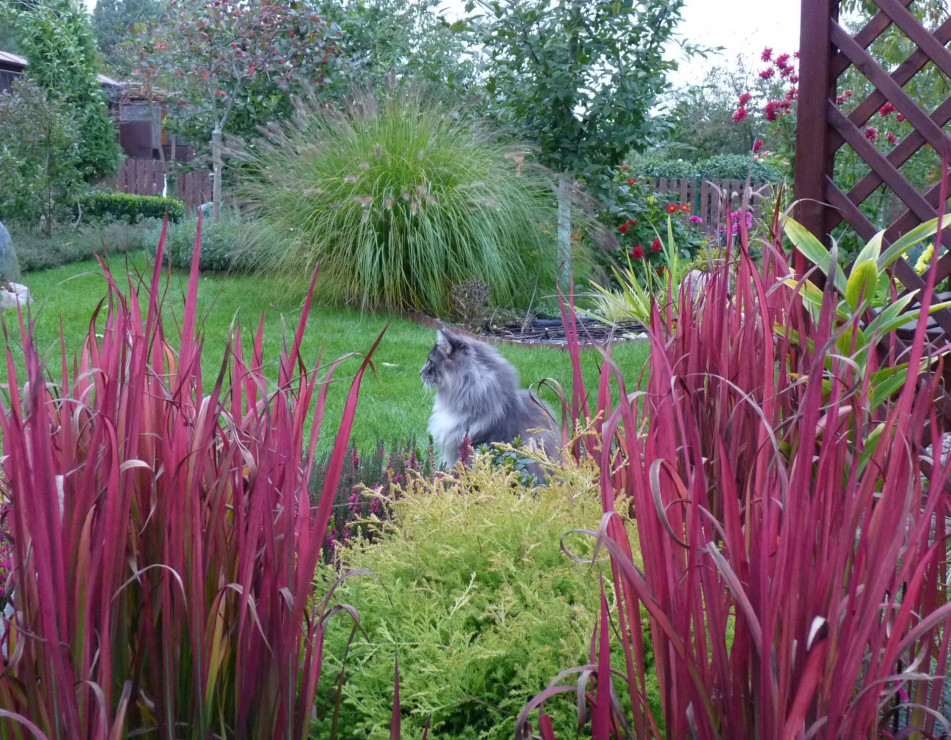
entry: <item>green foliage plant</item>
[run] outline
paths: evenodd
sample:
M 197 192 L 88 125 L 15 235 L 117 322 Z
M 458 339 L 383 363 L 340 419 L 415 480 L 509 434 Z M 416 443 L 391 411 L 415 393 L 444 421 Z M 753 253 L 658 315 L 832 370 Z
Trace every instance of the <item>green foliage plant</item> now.
M 257 256 L 263 267 L 291 276 L 308 275 L 319 262 L 333 298 L 368 309 L 414 309 L 444 316 L 449 310 L 449 287 L 464 280 L 479 279 L 489 286 L 496 304 L 528 302 L 536 281 L 550 285 L 554 276 L 554 255 L 541 226 L 555 221 L 554 201 L 547 180 L 516 162 L 522 150 L 505 144 L 492 131 L 458 123 L 451 112 L 427 102 L 420 90 L 395 90 L 378 101 L 369 93 L 356 96 L 345 113 L 306 103 L 288 125 L 268 128 L 266 139 L 240 151 L 245 177 L 236 191 L 248 214 L 286 239 L 277 250 L 262 244 Z
M 185 217 L 185 208 L 183 203 L 175 198 L 158 196 L 137 195 L 127 193 L 98 191 L 85 195 L 79 199 L 79 206 L 82 210 L 82 218 L 93 222 L 121 220 L 133 225 L 143 219 L 162 219 L 168 214 L 170 222 L 177 223 Z
M 23 49 L 29 63 L 28 72 L 30 79 L 42 89 L 50 101 L 61 103 L 76 127 L 71 132 L 77 143 L 77 169 L 86 182 L 93 183 L 116 172 L 122 157 L 115 128 L 108 111 L 106 97 L 97 76 L 95 41 L 88 14 L 77 0 L 40 0 L 35 3 L 23 4 L 15 15 L 15 20 L 23 35 Z
M 875 350 L 885 337 L 904 326 L 915 326 L 921 309 L 911 307 L 918 291 L 907 291 L 898 297 L 886 271 L 889 266 L 936 233 L 938 221 L 934 219 L 918 226 L 883 249 L 884 231 L 878 233 L 869 240 L 851 264 L 847 275 L 838 260 L 838 249 L 829 250 L 794 219 L 786 219 L 784 229 L 786 235 L 799 251 L 809 259 L 834 286 L 840 297 L 835 306 L 836 324 L 841 327 L 836 344 L 838 351 L 851 357 L 861 378 L 869 383 L 869 402 L 875 408 L 904 386 L 910 374 L 908 362 L 878 366 Z M 804 305 L 817 322 L 825 300 L 822 290 L 808 279 L 798 280 L 789 277 L 787 284 L 801 291 Z M 912 370 L 913 376 L 919 374 L 946 353 L 946 348 L 923 358 L 921 366 Z M 951 301 L 932 303 L 929 313 L 951 306 Z M 829 357 L 826 364 L 831 365 L 836 358 Z
M 253 226 L 237 218 L 227 218 L 217 222 L 204 223 L 202 227 L 199 269 L 203 272 L 247 271 L 252 268 L 248 261 L 248 253 L 245 248 L 253 239 L 258 238 Z M 183 269 L 190 269 L 193 254 L 192 249 L 197 233 L 197 224 L 194 219 L 169 227 L 165 258 L 172 267 Z M 153 241 L 147 244 L 146 250 L 150 257 L 154 255 Z
M 517 470 L 502 470 L 487 456 L 476 455 L 470 469 L 458 468 L 455 477 L 411 480 L 400 496 L 386 501 L 393 514 L 374 541 L 353 540 L 337 553 L 346 570 L 369 569 L 376 577 L 353 576 L 342 583 L 336 597 L 358 609 L 365 635 L 356 635 L 346 661 L 340 713 L 334 736 L 332 710 L 336 671 L 326 670 L 321 705 L 328 708 L 313 732 L 313 737 L 382 740 L 389 737 L 394 655 L 398 656 L 404 737 L 419 737 L 431 713 L 431 736 L 465 740 L 510 740 L 520 709 L 564 667 L 589 663 L 590 636 L 597 618 L 600 567 L 575 563 L 561 551 L 562 536 L 576 528 L 596 528 L 602 512 L 595 495 L 598 473 L 589 465 L 567 465 L 557 470 L 549 487 L 522 489 Z M 559 696 L 547 705 L 557 728 L 573 736 L 577 721 L 573 699 Z M 328 629 L 326 651 L 338 671 L 351 631 L 338 625 Z M 578 558 L 592 557 L 591 542 L 570 533 L 563 542 Z M 333 583 L 338 573 L 318 571 L 318 577 Z
M 83 191 L 83 183 L 78 175 L 79 147 L 73 133 L 73 122 L 65 102 L 45 94 L 28 75 L 15 81 L 11 93 L 0 93 L 0 129 L 2 133 L 0 151 L 0 219 L 35 225 L 43 218 L 48 234 L 52 231 L 53 223 L 66 218 L 77 194 Z

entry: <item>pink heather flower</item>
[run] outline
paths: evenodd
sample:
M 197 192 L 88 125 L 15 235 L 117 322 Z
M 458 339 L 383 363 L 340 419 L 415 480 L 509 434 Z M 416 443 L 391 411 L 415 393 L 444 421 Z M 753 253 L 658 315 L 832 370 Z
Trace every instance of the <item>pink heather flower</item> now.
M 896 107 L 890 102 L 886 102 L 879 110 L 879 114 L 884 117 L 887 117 L 891 113 L 896 111 Z
M 755 153 L 759 151 L 762 147 L 764 145 L 764 141 L 759 139 L 757 139 L 754 143 L 752 151 Z
M 651 248 L 650 248 L 652 252 L 660 252 L 662 249 L 662 244 L 660 238 L 655 238 L 652 243 Z
M 689 219 L 690 222 L 696 224 L 702 224 L 703 222 L 703 218 L 696 215 L 692 215 Z
M 645 251 L 642 245 L 636 245 L 631 251 L 631 257 L 636 260 L 644 259 L 645 255 Z
M 774 68 L 770 67 L 760 72 L 759 75 L 762 79 L 771 79 L 774 75 Z
M 896 117 L 896 121 L 901 122 L 905 121 L 906 120 L 905 116 L 901 113 L 897 113 Z
M 736 124 L 742 121 L 747 117 L 748 113 L 746 108 L 741 107 L 733 114 L 733 120 Z
M 777 68 L 782 69 L 786 68 L 790 57 L 789 53 L 784 53 L 776 58 L 774 62 Z
M 888 131 L 885 135 L 890 144 L 897 145 L 898 141 L 897 135 L 893 131 Z
M 865 137 L 870 141 L 875 142 L 878 138 L 878 129 L 874 127 L 867 127 L 864 132 Z
M 763 51 L 761 57 L 762 61 L 766 62 L 771 60 L 773 51 L 771 47 L 766 47 Z
M 746 93 L 741 94 L 739 100 L 739 107 L 741 108 L 745 107 L 747 103 L 751 102 L 753 98 L 752 94 L 748 92 L 744 92 Z

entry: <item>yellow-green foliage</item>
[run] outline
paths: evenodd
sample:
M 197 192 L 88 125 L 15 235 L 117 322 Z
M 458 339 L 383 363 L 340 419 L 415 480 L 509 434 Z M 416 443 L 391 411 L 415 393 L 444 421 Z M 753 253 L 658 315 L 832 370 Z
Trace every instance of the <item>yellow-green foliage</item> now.
M 592 632 L 599 614 L 601 561 L 596 566 L 576 564 L 561 551 L 562 536 L 575 528 L 597 529 L 601 516 L 594 470 L 571 465 L 558 472 L 562 480 L 542 489 L 523 489 L 514 484 L 514 478 L 491 468 L 481 456 L 461 480 L 417 481 L 392 506 L 396 517 L 374 543 L 356 542 L 343 552 L 347 569 L 369 569 L 379 577 L 357 576 L 346 579 L 335 598 L 358 609 L 367 636 L 357 635 L 350 652 L 337 738 L 388 738 L 392 705 L 394 655 L 399 655 L 404 737 L 418 738 L 432 712 L 431 738 L 512 738 L 516 717 L 531 698 L 544 689 L 561 670 L 587 663 Z M 330 738 L 333 686 L 351 627 L 342 620 L 328 628 L 321 708 L 325 716 L 314 726 L 314 737 Z M 558 696 L 548 704 L 560 732 L 573 737 L 576 725 L 575 694 Z M 574 554 L 590 557 L 594 546 L 590 537 L 572 533 L 564 541 Z M 337 573 L 318 573 L 330 583 Z M 628 691 L 621 681 L 616 690 L 623 697 Z M 619 652 L 614 659 L 620 668 L 624 659 Z

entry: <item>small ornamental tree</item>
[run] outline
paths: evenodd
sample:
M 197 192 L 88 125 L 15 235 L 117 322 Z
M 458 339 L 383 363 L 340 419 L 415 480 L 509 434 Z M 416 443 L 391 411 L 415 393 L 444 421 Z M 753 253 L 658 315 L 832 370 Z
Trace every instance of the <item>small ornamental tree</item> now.
M 77 167 L 84 180 L 91 183 L 115 173 L 123 155 L 108 111 L 106 98 L 96 74 L 96 47 L 89 16 L 77 0 L 43 0 L 14 9 L 15 24 L 20 29 L 22 49 L 29 62 L 28 74 L 33 83 L 42 89 L 53 106 L 61 105 L 75 123 L 73 134 L 78 146 Z
M 213 190 L 214 214 L 217 221 L 220 212 L 223 133 L 236 116 L 244 116 L 262 124 L 277 101 L 291 92 L 322 84 L 329 63 L 335 54 L 335 41 L 339 33 L 305 4 L 296 0 L 260 0 L 251 4 L 232 0 L 171 0 L 167 14 L 156 24 L 152 24 L 139 35 L 141 65 L 131 73 L 147 81 L 158 80 L 174 83 L 173 95 L 207 112 L 210 120 L 214 177 Z
M 480 15 L 470 18 L 474 39 L 486 49 L 486 90 L 499 117 L 526 136 L 538 141 L 542 162 L 559 173 L 559 262 L 568 260 L 570 244 L 569 180 L 619 163 L 632 150 L 642 150 L 652 143 L 658 128 L 649 111 L 667 85 L 666 74 L 677 65 L 666 58 L 665 44 L 672 38 L 684 0 L 643 0 L 637 3 L 621 3 L 614 0 L 468 0 L 468 11 L 479 7 Z

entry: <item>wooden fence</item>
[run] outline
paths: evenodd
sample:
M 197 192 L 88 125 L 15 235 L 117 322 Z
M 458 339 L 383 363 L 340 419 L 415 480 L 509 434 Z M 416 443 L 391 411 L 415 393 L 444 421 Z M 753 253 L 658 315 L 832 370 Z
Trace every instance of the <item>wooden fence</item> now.
M 767 183 L 751 183 L 747 191 L 746 181 L 726 179 L 712 181 L 697 177 L 679 179 L 657 178 L 647 178 L 646 182 L 657 192 L 666 194 L 675 193 L 680 204 L 688 204 L 691 208 L 691 213 L 702 218 L 702 228 L 705 233 L 714 234 L 717 229 L 726 225 L 728 208 L 731 212 L 739 210 L 744 204 L 748 204 L 755 219 L 761 217 L 761 210 L 764 205 L 770 205 L 768 201 L 774 190 L 774 186 Z
M 169 163 L 163 164 L 160 160 L 144 159 L 126 159 L 122 164 L 116 177 L 104 181 L 100 184 L 105 188 L 138 195 L 162 195 L 166 182 L 165 178 L 170 167 Z M 176 175 L 175 193 L 167 193 L 184 202 L 187 214 L 192 214 L 201 204 L 212 200 L 212 189 L 211 174 L 210 170 L 183 170 L 180 164 L 174 166 L 178 168 Z

